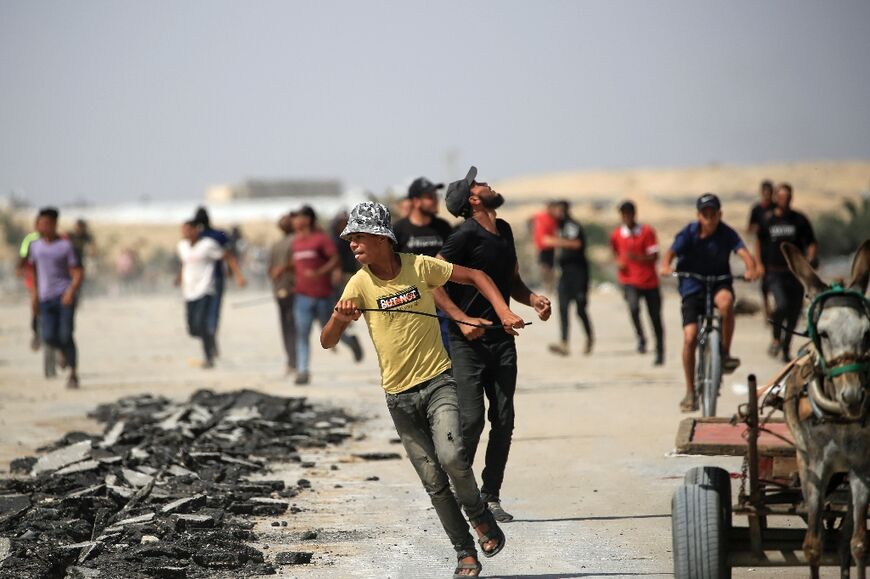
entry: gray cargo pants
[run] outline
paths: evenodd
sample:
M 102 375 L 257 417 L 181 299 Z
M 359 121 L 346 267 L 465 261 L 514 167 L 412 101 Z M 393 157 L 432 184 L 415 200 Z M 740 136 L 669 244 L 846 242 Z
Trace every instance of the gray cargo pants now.
M 444 373 L 401 393 L 386 395 L 387 406 L 402 443 L 428 494 L 439 518 L 457 553 L 469 552 L 476 553 L 475 543 L 459 507 L 461 505 L 472 524 L 476 524 L 484 515 L 486 508 L 467 458 L 463 444 L 455 382 L 449 373 Z M 456 496 L 451 492 L 450 481 L 455 489 Z

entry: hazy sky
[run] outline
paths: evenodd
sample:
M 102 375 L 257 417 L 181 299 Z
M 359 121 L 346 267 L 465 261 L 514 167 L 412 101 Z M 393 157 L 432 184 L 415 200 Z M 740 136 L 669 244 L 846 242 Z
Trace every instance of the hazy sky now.
M 448 153 L 455 150 L 458 171 L 473 161 L 490 180 L 524 174 L 577 169 L 825 159 L 870 158 L 870 1 L 834 1 L 535 1 L 447 2 L 146 0 L 142 2 L 5 0 L 0 3 L 0 197 L 14 191 L 38 203 L 62 203 L 81 198 L 102 202 L 140 198 L 198 199 L 210 184 L 237 182 L 247 177 L 334 177 L 376 190 L 421 174 L 445 181 L 462 175 L 448 174 Z

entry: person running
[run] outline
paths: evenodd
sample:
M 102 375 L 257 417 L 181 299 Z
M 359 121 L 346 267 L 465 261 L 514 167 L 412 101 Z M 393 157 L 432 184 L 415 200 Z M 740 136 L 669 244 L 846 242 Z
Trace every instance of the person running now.
M 777 187 L 772 211 L 766 213 L 761 221 L 756 241 L 755 256 L 761 265 L 760 270 L 763 275 L 763 280 L 773 297 L 775 306 L 770 314 L 772 329 L 772 340 L 767 353 L 772 357 L 780 356 L 785 363 L 791 360 L 790 346 L 794 329 L 800 316 L 804 293 L 802 285 L 790 270 L 780 247 L 785 242 L 790 242 L 800 249 L 809 262 L 813 263 L 816 259 L 817 246 L 813 228 L 805 215 L 791 208 L 793 193 L 791 185 L 784 182 Z
M 246 286 L 246 280 L 240 268 L 236 253 L 232 251 L 233 245 L 231 238 L 226 232 L 212 227 L 209 215 L 205 207 L 199 207 L 196 211 L 193 221 L 200 228 L 202 236 L 213 239 L 225 253 L 222 262 L 218 263 L 214 269 L 214 298 L 210 300 L 207 315 L 208 332 L 214 339 L 214 349 L 213 353 L 216 358 L 219 354 L 217 336 L 223 295 L 225 290 L 225 277 L 224 262 L 234 278 L 238 288 Z
M 424 177 L 420 177 L 411 183 L 408 192 L 408 196 L 411 206 L 408 217 L 398 220 L 393 226 L 393 230 L 396 236 L 399 252 L 426 255 L 432 257 L 436 256 L 452 232 L 452 228 L 447 221 L 437 216 L 439 209 L 438 191 L 444 187 L 443 183 L 435 184 Z M 443 316 L 440 321 L 442 340 L 446 349 L 450 353 L 448 337 L 449 327 L 449 320 Z
M 294 299 L 294 268 L 292 250 L 293 237 L 292 214 L 287 214 L 280 218 L 277 225 L 282 234 L 281 238 L 272 245 L 269 258 L 269 276 L 272 282 L 273 293 L 277 304 L 283 344 L 286 357 L 286 376 L 296 371 L 296 350 L 295 323 L 293 315 Z
M 773 183 L 769 180 L 763 180 L 759 188 L 760 200 L 751 207 L 747 229 L 747 233 L 757 237 L 760 227 L 767 216 L 773 209 Z M 762 275 L 761 282 L 762 303 L 765 315 L 765 319 L 770 319 L 771 315 L 770 301 L 769 297 L 770 293 L 766 278 Z M 756 260 L 759 256 L 756 252 Z
M 665 252 L 660 271 L 663 276 L 670 276 L 673 272 L 672 261 L 677 258 L 677 271 L 693 273 L 706 276 L 718 276 L 731 275 L 729 260 L 731 252 L 735 253 L 743 260 L 745 267 L 745 279 L 751 280 L 756 278 L 755 261 L 737 232 L 722 221 L 721 204 L 717 196 L 711 193 L 704 193 L 696 202 L 698 220 L 690 223 L 677 234 L 671 247 Z M 681 411 L 689 412 L 699 407 L 694 393 L 695 349 L 698 331 L 698 321 L 705 311 L 705 287 L 702 282 L 689 278 L 679 278 L 684 341 L 682 357 L 686 389 L 686 394 L 680 404 Z M 721 317 L 723 361 L 723 373 L 731 373 L 741 364 L 739 359 L 731 356 L 731 347 L 735 326 L 733 285 L 731 280 L 721 282 L 713 288 L 714 304 Z
M 186 318 L 189 335 L 202 339 L 204 354 L 203 368 L 208 369 L 213 368 L 216 354 L 215 337 L 209 318 L 214 302 L 217 298 L 217 292 L 214 269 L 218 267 L 224 258 L 225 251 L 214 239 L 204 234 L 198 222 L 192 220 L 184 223 L 181 229 L 182 238 L 177 245 L 177 252 L 180 262 L 180 270 L 175 285 L 180 285 L 186 305 Z
M 655 352 L 654 365 L 659 366 L 664 363 L 664 334 L 661 316 L 661 296 L 656 268 L 656 264 L 659 254 L 659 249 L 655 230 L 647 224 L 639 224 L 636 219 L 636 205 L 631 201 L 625 201 L 618 206 L 622 224 L 614 229 L 610 237 L 610 243 L 617 266 L 618 281 L 622 285 L 624 298 L 627 304 L 637 339 L 637 351 L 642 354 L 646 352 L 647 343 L 640 317 L 640 300 L 644 299 L 655 337 Z
M 56 349 L 60 358 L 59 362 L 60 368 L 69 367 L 67 387 L 73 389 L 79 388 L 77 349 L 74 337 L 74 323 L 77 294 L 81 286 L 84 275 L 81 265 L 77 261 L 74 249 L 70 241 L 58 235 L 58 210 L 54 208 L 44 208 L 39 211 L 36 224 L 40 237 L 29 245 L 28 259 L 34 266 L 35 280 L 39 303 L 40 335 L 46 345 Z
M 304 206 L 293 214 L 294 239 L 291 245 L 296 283 L 293 314 L 296 328 L 296 356 L 297 370 L 295 385 L 307 385 L 310 381 L 310 332 L 316 318 L 324 327 L 329 320 L 334 302 L 331 298 L 333 289 L 332 282 L 332 271 L 340 264 L 336 248 L 330 237 L 317 226 L 315 211 L 309 206 Z M 343 335 L 341 341 L 351 348 L 355 362 L 360 362 L 364 356 L 358 338 L 351 335 Z
M 38 351 L 41 343 L 39 333 L 38 322 L 39 300 L 35 280 L 35 269 L 33 264 L 29 260 L 30 245 L 35 241 L 41 237 L 38 231 L 34 231 L 27 234 L 23 239 L 19 247 L 19 260 L 16 270 L 16 274 L 23 279 L 30 300 L 31 312 L 31 326 L 32 334 L 30 346 L 32 351 Z
M 555 248 L 547 243 L 545 239 L 554 237 L 557 233 L 558 225 L 555 201 L 547 202 L 546 208 L 533 216 L 531 226 L 534 246 L 535 246 L 542 285 L 547 292 L 552 292 L 554 288 L 555 268 Z
M 486 421 L 484 399 L 488 399 L 490 428 L 481 493 L 499 522 L 511 521 L 512 517 L 501 506 L 500 495 L 514 427 L 514 398 L 517 374 L 517 355 L 513 334 L 487 331 L 461 324 L 451 324 L 449 337 L 463 429 L 462 434 L 469 461 L 472 465 Z M 497 218 L 496 211 L 504 202 L 504 198 L 486 183 L 476 181 L 477 168 L 471 167 L 465 178 L 450 184 L 446 196 L 446 205 L 451 214 L 465 219 L 442 247 L 439 257 L 454 264 L 483 271 L 492 279 L 507 304 L 512 296 L 517 301 L 534 309 L 541 320 L 547 320 L 551 313 L 550 299 L 530 291 L 520 276 L 512 228 L 506 221 Z M 436 291 L 436 303 L 451 319 L 460 320 L 465 317 L 484 318 L 495 324 L 500 323 L 497 311 L 471 286 L 450 283 L 446 293 L 442 290 Z
M 589 284 L 589 269 L 585 253 L 587 244 L 585 234 L 581 226 L 570 214 L 570 202 L 562 200 L 555 203 L 555 210 L 558 226 L 558 236 L 548 236 L 543 239 L 547 244 L 559 250 L 558 257 L 560 272 L 557 289 L 559 302 L 560 332 L 561 341 L 557 344 L 551 344 L 549 348 L 551 352 L 564 356 L 570 353 L 568 343 L 571 302 L 576 304 L 577 313 L 583 327 L 586 337 L 584 353 L 588 355 L 592 352 L 594 341 L 593 328 L 587 312 L 587 299 Z
M 73 246 L 78 261 L 84 270 L 85 267 L 85 259 L 93 257 L 96 253 L 96 246 L 94 238 L 87 223 L 84 219 L 77 219 L 73 229 L 69 232 L 67 236 Z
M 505 537 L 481 496 L 460 432 L 461 427 L 456 384 L 450 372 L 451 361 L 441 343 L 432 292 L 449 281 L 473 286 L 492 306 L 499 329 L 488 333 L 513 333 L 525 323 L 508 308 L 499 290 L 485 273 L 426 256 L 396 252 L 389 210 L 379 203 L 363 202 L 354 207 L 342 237 L 348 240 L 357 259 L 363 266 L 349 281 L 321 334 L 320 341 L 323 348 L 333 348 L 350 324 L 363 314 L 377 353 L 388 410 L 407 454 L 429 496 L 441 523 L 454 548 L 458 561 L 453 577 L 478 576 L 482 568 L 468 525 L 462 515 L 461 507 L 478 536 L 484 556 L 493 557 L 505 546 Z M 477 319 L 470 323 L 491 324 L 489 320 Z

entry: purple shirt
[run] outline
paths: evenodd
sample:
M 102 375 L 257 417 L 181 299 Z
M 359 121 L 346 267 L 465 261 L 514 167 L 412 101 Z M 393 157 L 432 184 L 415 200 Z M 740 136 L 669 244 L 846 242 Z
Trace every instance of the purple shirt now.
M 40 302 L 59 298 L 71 284 L 71 277 L 69 269 L 79 265 L 72 245 L 68 239 L 59 238 L 50 243 L 44 239 L 38 239 L 29 246 L 29 261 L 34 264 L 37 276 L 38 295 Z

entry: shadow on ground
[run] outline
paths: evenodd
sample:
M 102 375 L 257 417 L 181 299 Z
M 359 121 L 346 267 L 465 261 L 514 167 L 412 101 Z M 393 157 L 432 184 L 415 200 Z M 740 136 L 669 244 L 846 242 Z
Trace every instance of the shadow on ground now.
M 618 520 L 641 519 L 670 518 L 671 514 L 647 514 L 645 515 L 624 515 L 602 516 L 563 518 L 533 519 L 515 519 L 511 522 L 520 523 L 539 523 L 580 521 L 605 521 Z

